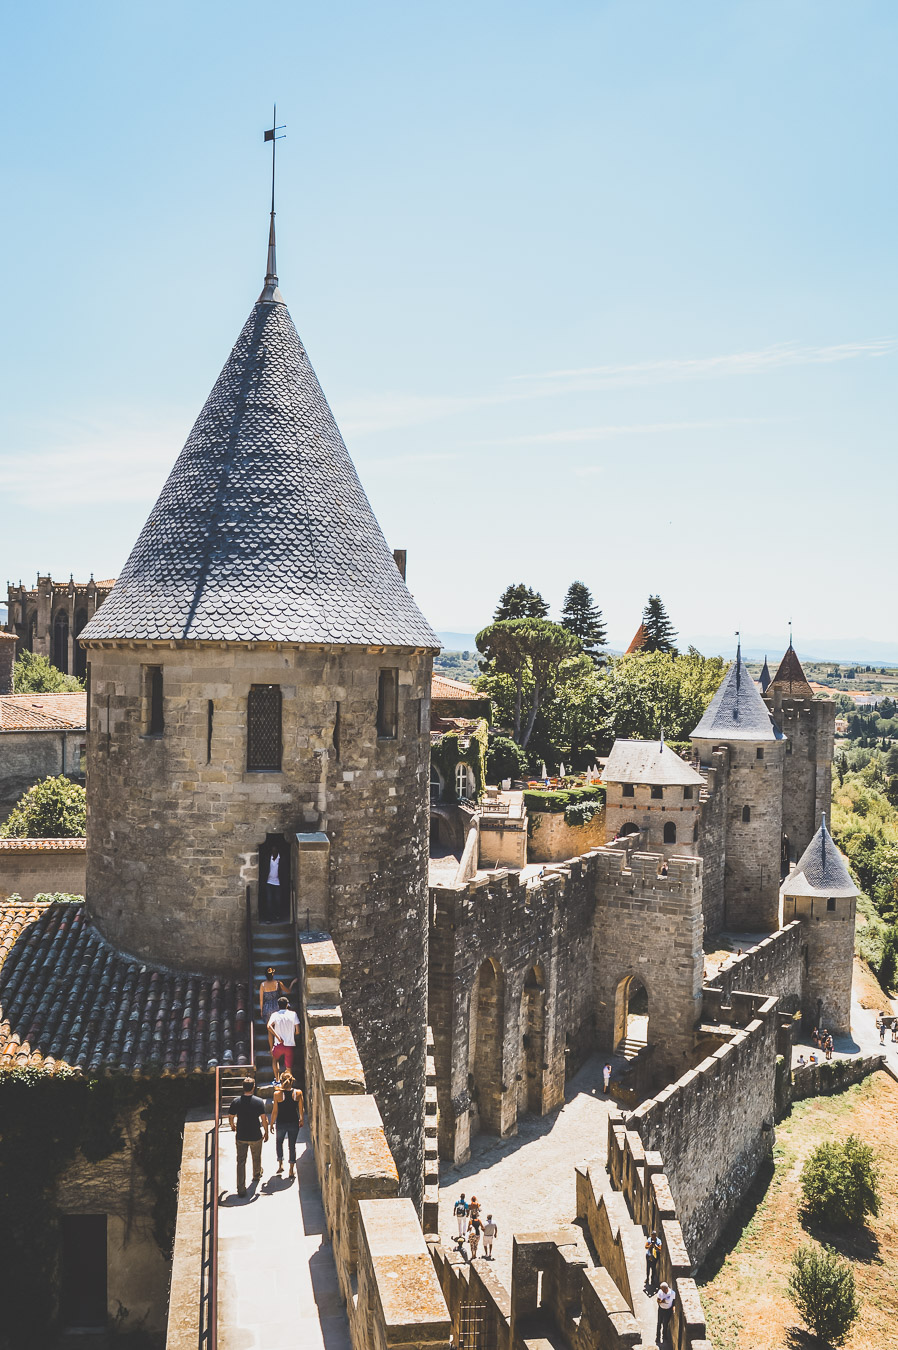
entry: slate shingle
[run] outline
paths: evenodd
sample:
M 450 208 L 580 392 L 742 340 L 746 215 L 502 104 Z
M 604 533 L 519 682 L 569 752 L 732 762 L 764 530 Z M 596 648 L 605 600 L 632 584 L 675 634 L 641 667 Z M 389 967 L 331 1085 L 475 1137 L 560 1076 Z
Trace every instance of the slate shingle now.
M 782 740 L 783 734 L 771 717 L 751 676 L 741 659 L 741 655 L 737 655 L 737 659 L 729 669 L 699 723 L 691 734 L 695 738 L 725 742 L 743 740 L 760 742 Z

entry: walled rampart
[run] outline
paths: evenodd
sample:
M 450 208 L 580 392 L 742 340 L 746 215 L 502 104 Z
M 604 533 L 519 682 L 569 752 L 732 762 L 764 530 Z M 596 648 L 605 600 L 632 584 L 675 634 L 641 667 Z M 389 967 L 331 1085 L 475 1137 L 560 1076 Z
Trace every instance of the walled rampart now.
M 848 1059 L 836 1059 L 793 1068 L 791 1076 L 791 1101 L 796 1101 L 819 1095 L 831 1095 L 863 1080 L 866 1076 L 883 1068 L 885 1064 L 885 1052 Z
M 706 1258 L 758 1171 L 771 1154 L 774 1140 L 774 1066 L 777 1034 L 776 999 L 733 993 L 733 1004 L 740 1003 L 742 1015 L 729 1017 L 726 1007 L 719 1008 L 723 1021 L 743 1022 L 746 1007 L 755 1014 L 725 1045 L 633 1112 L 629 1124 L 637 1131 L 646 1151 L 662 1152 L 673 1198 L 678 1210 L 687 1247 L 698 1265 Z
M 803 935 L 801 922 L 794 921 L 764 939 L 749 951 L 729 958 L 722 964 L 708 984 L 722 993 L 723 1003 L 729 1004 L 733 989 L 749 993 L 780 997 L 780 1012 L 796 1012 L 801 1004 L 803 969 Z
M 720 931 L 725 925 L 724 883 L 728 797 L 728 776 L 729 752 L 725 746 L 720 746 L 705 754 L 702 769 L 706 776 L 707 787 L 701 791 L 701 812 L 699 822 L 699 839 L 697 850 L 703 860 L 703 908 L 705 933 L 709 935 Z
M 343 1021 L 340 986 L 341 963 L 329 934 L 303 933 L 300 942 L 305 1065 L 310 1133 L 341 1294 L 347 1309 L 353 1350 L 387 1350 L 388 1346 L 412 1344 L 422 1350 L 448 1350 L 450 1317 L 412 1200 L 399 1196 L 399 1174 L 388 1144 L 377 1103 L 368 1091 L 354 1035 Z M 428 1068 L 425 1222 L 436 1227 L 436 1100 L 431 1059 Z
M 562 813 L 536 812 L 531 815 L 527 857 L 528 862 L 565 862 L 605 843 L 605 810 L 603 806 L 588 823 L 581 825 L 568 825 Z

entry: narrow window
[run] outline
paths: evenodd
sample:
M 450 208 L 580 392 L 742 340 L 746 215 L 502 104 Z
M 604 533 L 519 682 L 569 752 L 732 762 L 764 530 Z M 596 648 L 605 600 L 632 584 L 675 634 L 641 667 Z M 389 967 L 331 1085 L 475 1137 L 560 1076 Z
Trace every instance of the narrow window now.
M 281 691 L 279 685 L 252 685 L 249 693 L 247 705 L 247 771 L 278 771 L 281 767 Z
M 663 837 L 664 844 L 675 844 L 677 841 L 677 832 L 675 823 L 672 821 L 667 821 L 664 826 Z
M 162 736 L 164 728 L 163 697 L 163 669 L 159 665 L 146 668 L 146 691 L 148 711 L 147 734 L 154 736 Z
M 693 842 L 697 844 L 699 837 L 699 824 L 697 820 L 693 830 Z
M 831 897 L 827 899 L 827 910 L 830 912 L 834 912 L 836 908 L 836 902 L 835 898 Z
M 211 763 L 214 713 L 214 701 L 209 698 L 207 708 L 207 764 Z
M 398 669 L 394 668 L 380 669 L 378 681 L 377 724 L 377 735 L 379 739 L 395 739 L 397 735 L 398 713 Z
M 758 747 L 756 750 L 756 759 L 761 761 L 764 757 L 764 751 L 762 747 Z
M 787 740 L 785 746 L 785 751 L 786 755 L 791 755 L 793 752 L 793 747 L 792 742 Z
M 693 797 L 693 786 L 684 786 L 683 792 L 684 800 L 691 800 Z
M 455 776 L 456 795 L 460 800 L 470 798 L 472 792 L 471 781 L 471 774 L 468 766 L 464 762 L 460 762 L 456 765 Z
M 751 809 L 749 805 L 744 805 L 742 809 L 742 823 L 749 823 L 751 819 Z
M 651 799 L 663 799 L 663 786 L 651 786 Z
M 634 797 L 635 793 L 634 785 L 629 783 L 622 784 L 622 797 Z
M 339 762 L 341 755 L 341 706 L 338 701 L 335 705 L 335 710 L 334 723 L 332 737 L 332 742 L 336 758 Z

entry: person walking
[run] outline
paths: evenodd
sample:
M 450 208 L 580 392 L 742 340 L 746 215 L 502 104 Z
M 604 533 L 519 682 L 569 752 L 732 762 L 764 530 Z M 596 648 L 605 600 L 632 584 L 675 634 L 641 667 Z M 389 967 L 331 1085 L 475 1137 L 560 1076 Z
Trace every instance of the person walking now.
M 296 1087 L 292 1073 L 285 1071 L 281 1077 L 279 1086 L 275 1092 L 271 1123 L 271 1127 L 275 1130 L 277 1169 L 278 1174 L 283 1174 L 283 1148 L 285 1136 L 289 1143 L 289 1178 L 293 1179 L 295 1175 L 296 1155 L 296 1145 L 298 1133 L 304 1122 L 304 1104 L 302 1091 Z
M 645 1245 L 646 1271 L 646 1278 L 645 1287 L 648 1294 L 653 1294 L 657 1287 L 657 1277 L 658 1267 L 661 1251 L 661 1244 L 656 1231 L 653 1229 Z
M 262 922 L 271 923 L 278 922 L 281 916 L 280 879 L 280 854 L 278 846 L 274 846 L 270 855 L 266 887 L 267 905 L 266 917 Z
M 260 982 L 259 993 L 260 1015 L 266 1025 L 270 1053 L 273 1046 L 273 1033 L 268 1026 L 268 1022 L 271 1016 L 278 1008 L 278 998 L 287 992 L 284 987 L 283 983 L 276 978 L 276 969 L 270 966 L 266 968 L 265 979 Z
M 282 1058 L 284 1062 L 283 1069 L 292 1072 L 296 1032 L 300 1025 L 298 1016 L 295 1011 L 289 1008 L 288 999 L 282 995 L 278 1000 L 278 1009 L 269 1017 L 268 1028 L 273 1033 L 274 1041 L 271 1052 L 274 1075 L 276 1082 L 281 1074 L 277 1062 Z
M 609 1088 L 612 1071 L 612 1067 L 608 1062 L 604 1066 L 603 1071 L 604 1093 L 607 1095 Z
M 470 1260 L 473 1261 L 476 1257 L 478 1247 L 483 1226 L 480 1218 L 472 1214 L 469 1224 L 467 1234 L 470 1252 Z
M 662 1282 L 656 1296 L 658 1307 L 656 1334 L 656 1345 L 663 1348 L 670 1343 L 669 1331 L 676 1296 L 674 1291 L 666 1282 Z
M 884 1044 L 885 1040 L 885 1020 L 884 1015 L 880 1015 L 877 1019 L 877 1023 L 876 1023 L 879 1034 L 879 1040 L 880 1044 Z
M 269 1130 L 268 1120 L 263 1100 L 255 1094 L 255 1080 L 247 1076 L 244 1080 L 242 1094 L 231 1101 L 229 1108 L 229 1122 L 231 1130 L 236 1133 L 236 1168 L 237 1194 L 242 1197 L 246 1195 L 246 1166 L 247 1152 L 251 1152 L 253 1169 L 252 1178 L 253 1182 L 259 1181 L 263 1174 L 261 1159 L 262 1143 L 268 1140 Z
M 453 1214 L 456 1219 L 457 1225 L 457 1239 L 459 1243 L 463 1242 L 465 1237 L 467 1226 L 467 1218 L 469 1210 L 469 1206 L 465 1199 L 465 1194 L 461 1193 L 459 1199 L 457 1199 L 453 1207 Z
M 486 1221 L 483 1225 L 482 1230 L 484 1253 L 484 1259 L 489 1260 L 493 1259 L 492 1253 L 493 1243 L 498 1233 L 497 1225 L 494 1220 L 492 1214 L 488 1214 Z

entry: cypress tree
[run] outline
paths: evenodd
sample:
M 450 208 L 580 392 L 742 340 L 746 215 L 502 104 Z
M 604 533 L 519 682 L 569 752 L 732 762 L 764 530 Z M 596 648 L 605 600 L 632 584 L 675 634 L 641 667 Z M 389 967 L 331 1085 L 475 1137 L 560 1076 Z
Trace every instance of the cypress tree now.
M 562 613 L 562 626 L 572 633 L 580 640 L 583 650 L 597 666 L 603 664 L 605 657 L 602 649 L 606 644 L 606 628 L 601 610 L 595 605 L 589 588 L 581 581 L 574 581 L 567 590 Z
M 646 635 L 642 650 L 646 652 L 658 651 L 676 653 L 675 641 L 677 634 L 658 595 L 650 595 L 642 616 L 642 622 Z

